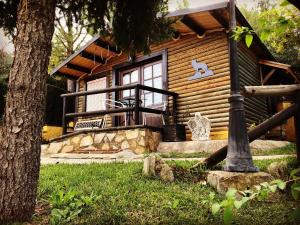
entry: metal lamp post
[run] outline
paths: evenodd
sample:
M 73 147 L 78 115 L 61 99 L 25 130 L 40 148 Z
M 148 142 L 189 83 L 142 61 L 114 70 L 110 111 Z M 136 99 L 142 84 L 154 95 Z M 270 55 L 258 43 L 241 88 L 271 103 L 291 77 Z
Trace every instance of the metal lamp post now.
M 230 69 L 231 91 L 231 95 L 229 98 L 230 107 L 229 116 L 229 129 L 228 148 L 226 161 L 226 165 L 224 166 L 224 170 L 228 171 L 237 172 L 257 172 L 258 168 L 253 165 L 252 157 L 250 151 L 249 142 L 246 125 L 244 106 L 244 99 L 240 92 L 237 51 L 237 43 L 232 37 L 233 31 L 236 27 L 236 5 L 235 0 L 230 0 L 229 4 L 230 22 L 229 44 L 230 58 Z

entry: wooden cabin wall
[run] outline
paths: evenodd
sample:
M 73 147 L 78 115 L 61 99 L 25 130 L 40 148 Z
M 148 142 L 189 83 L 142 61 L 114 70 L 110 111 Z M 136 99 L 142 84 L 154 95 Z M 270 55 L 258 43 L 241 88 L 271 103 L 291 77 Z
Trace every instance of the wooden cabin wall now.
M 229 116 L 229 108 L 228 99 L 230 92 L 229 62 L 227 38 L 225 32 L 217 32 L 206 35 L 204 38 L 199 38 L 194 34 L 183 36 L 178 40 L 165 42 L 159 45 L 152 46 L 151 51 L 155 52 L 167 49 L 168 57 L 168 90 L 173 91 L 179 94 L 178 105 L 179 119 L 179 123 L 186 124 L 188 120 L 194 116 L 196 112 L 200 112 L 211 120 L 212 124 L 212 136 L 217 140 L 219 134 L 223 134 L 224 139 L 227 135 Z M 192 60 L 207 64 L 209 69 L 213 71 L 214 75 L 208 77 L 195 80 L 188 80 L 196 72 L 191 64 Z M 112 67 L 127 61 L 127 56 L 121 56 L 112 59 L 104 66 L 99 67 L 95 72 L 96 73 L 109 70 L 112 78 Z M 83 111 L 84 101 L 82 97 L 79 103 L 78 111 Z M 187 139 L 191 139 L 191 133 L 186 125 Z M 80 91 L 84 91 L 84 81 L 80 81 Z M 139 54 L 137 58 L 143 56 Z
M 241 87 L 248 85 L 252 86 L 257 86 L 261 85 L 261 80 L 259 72 L 258 61 L 258 57 L 248 48 L 243 44 L 239 42 L 238 49 L 239 71 L 240 81 Z M 268 117 L 267 108 L 267 103 L 266 98 L 261 97 L 257 98 L 253 98 L 245 97 L 245 110 L 247 126 L 249 127 L 253 125 L 261 122 Z
M 186 124 L 190 118 L 194 117 L 196 112 L 200 112 L 203 116 L 207 116 L 210 120 L 212 124 L 212 137 L 218 139 L 219 134 L 226 133 L 228 128 L 229 114 L 228 110 L 229 110 L 228 98 L 230 93 L 229 88 L 230 88 L 228 47 L 226 34 L 224 33 L 220 32 L 211 34 L 202 39 L 198 38 L 194 35 L 187 37 L 181 39 L 169 46 L 168 51 L 168 86 L 170 91 L 173 91 L 179 94 L 178 105 L 180 123 Z M 194 76 L 195 71 L 191 64 L 192 60 L 207 64 L 209 69 L 213 71 L 214 75 L 204 78 L 193 80 L 188 80 L 193 74 Z M 191 138 L 191 134 L 190 129 L 186 128 L 188 140 Z

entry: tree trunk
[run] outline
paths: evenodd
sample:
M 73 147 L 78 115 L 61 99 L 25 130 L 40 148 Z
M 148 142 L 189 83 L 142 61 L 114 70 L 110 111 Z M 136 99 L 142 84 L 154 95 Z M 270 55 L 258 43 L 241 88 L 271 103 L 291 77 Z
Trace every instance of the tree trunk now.
M 51 50 L 51 41 L 54 29 L 55 5 L 57 0 L 21 0 L 18 7 L 17 32 L 14 42 L 15 48 L 15 58 L 10 72 L 6 105 L 4 123 L 0 146 L 0 224 L 10 221 L 24 221 L 29 220 L 34 212 L 39 174 L 40 158 L 40 149 L 44 110 L 44 106 L 46 89 L 47 69 Z

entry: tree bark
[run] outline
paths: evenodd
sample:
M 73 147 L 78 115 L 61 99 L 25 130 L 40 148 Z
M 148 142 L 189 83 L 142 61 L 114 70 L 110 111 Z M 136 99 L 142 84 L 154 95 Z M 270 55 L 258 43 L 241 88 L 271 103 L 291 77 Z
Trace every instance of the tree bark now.
M 34 212 L 36 200 L 40 161 L 40 149 L 44 110 L 46 87 L 47 71 L 51 49 L 51 41 L 54 29 L 55 5 L 57 0 L 21 0 L 18 7 L 17 30 L 17 34 L 14 40 L 15 50 L 15 56 L 9 77 L 8 91 L 7 96 L 3 130 L 1 135 L 0 144 L 0 224 L 11 221 L 24 221 L 29 220 Z

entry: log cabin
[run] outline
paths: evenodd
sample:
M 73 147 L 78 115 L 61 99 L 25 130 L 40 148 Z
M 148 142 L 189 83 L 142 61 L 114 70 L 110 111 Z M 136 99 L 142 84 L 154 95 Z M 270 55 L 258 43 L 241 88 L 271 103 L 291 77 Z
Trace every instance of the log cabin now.
M 82 149 L 105 151 L 120 151 L 128 148 L 133 149 L 137 153 L 156 150 L 158 143 L 162 140 L 169 140 L 178 141 L 191 140 L 191 132 L 185 124 L 198 112 L 207 117 L 211 123 L 211 139 L 227 139 L 228 132 L 229 112 L 228 98 L 230 94 L 229 42 L 228 27 L 229 20 L 228 1 L 218 1 L 218 3 L 205 3 L 197 8 L 179 10 L 169 13 L 167 17 L 176 18 L 176 23 L 172 26 L 176 31 L 177 35 L 169 40 L 151 46 L 151 53 L 147 55 L 139 54 L 133 59 L 124 53 L 108 39 L 97 35 L 84 46 L 69 57 L 51 72 L 51 76 L 59 76 L 67 78 L 74 87 L 74 92 L 62 95 L 64 107 L 62 119 L 63 135 L 59 140 L 69 138 L 74 147 L 63 151 L 82 151 Z M 274 58 L 255 33 L 250 49 L 241 40 L 238 44 L 239 75 L 241 86 L 250 85 L 261 85 L 272 81 L 270 73 L 262 66 L 268 66 L 268 62 L 275 62 Z M 271 112 L 266 98 L 255 99 L 245 97 L 245 113 L 248 127 L 257 124 L 269 116 Z M 236 7 L 237 21 L 239 26 L 251 27 L 240 11 Z M 71 107 L 66 107 L 71 99 L 75 100 L 75 105 Z M 75 140 L 76 135 L 81 137 Z

